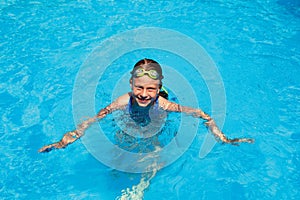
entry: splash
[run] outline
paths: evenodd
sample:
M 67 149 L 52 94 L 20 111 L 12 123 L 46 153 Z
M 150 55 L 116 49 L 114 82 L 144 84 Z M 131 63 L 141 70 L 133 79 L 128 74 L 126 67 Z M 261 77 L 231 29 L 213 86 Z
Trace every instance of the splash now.
M 154 170 L 154 171 L 146 173 L 143 174 L 141 179 L 139 183 L 136 185 L 132 186 L 132 188 L 127 188 L 122 190 L 121 192 L 122 192 L 121 196 L 117 197 L 116 200 L 139 200 L 143 199 L 144 195 L 144 191 L 149 187 L 151 179 L 156 175 L 157 171 L 158 170 Z
M 150 186 L 150 182 L 155 176 L 158 171 L 162 168 L 162 164 L 158 164 L 157 162 L 153 162 L 152 164 L 147 167 L 147 168 L 149 172 L 145 173 L 143 173 L 140 182 L 136 185 L 135 185 L 130 188 L 123 189 L 121 192 L 122 194 L 115 199 L 118 200 L 142 200 L 144 196 L 144 191 Z M 149 156 L 144 158 L 139 162 L 144 162 L 144 161 L 149 159 L 153 159 L 154 158 Z M 157 152 L 161 150 L 161 148 L 160 147 L 156 147 L 155 152 Z M 155 160 L 157 160 L 158 157 L 157 156 Z

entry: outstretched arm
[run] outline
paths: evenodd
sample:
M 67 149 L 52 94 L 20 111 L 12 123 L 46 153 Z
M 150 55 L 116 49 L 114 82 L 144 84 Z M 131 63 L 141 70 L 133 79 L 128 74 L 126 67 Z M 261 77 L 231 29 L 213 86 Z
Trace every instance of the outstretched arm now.
M 84 131 L 93 123 L 103 118 L 108 114 L 114 111 L 114 110 L 123 109 L 127 105 L 129 98 L 129 94 L 124 94 L 115 100 L 115 101 L 105 108 L 100 110 L 97 115 L 83 122 L 79 125 L 78 125 L 76 130 L 69 132 L 66 133 L 61 140 L 55 143 L 48 145 L 45 146 L 40 149 L 39 148 L 39 152 L 48 152 L 52 150 L 53 149 L 58 149 L 63 148 L 70 144 L 74 142 L 84 135 Z
M 83 122 L 79 125 L 78 125 L 76 130 L 69 132 L 66 133 L 61 140 L 55 143 L 48 145 L 45 146 L 40 149 L 39 148 L 39 152 L 48 152 L 52 150 L 53 149 L 58 149 L 63 148 L 70 144 L 74 142 L 84 135 L 85 130 L 93 123 L 103 118 L 108 114 L 114 111 L 114 110 L 123 109 L 128 103 L 129 98 L 129 94 L 124 94 L 118 98 L 108 106 L 105 108 L 100 110 L 97 115 Z
M 206 122 L 205 121 L 205 125 L 209 128 L 212 133 L 217 139 L 218 140 L 220 140 L 225 143 L 229 143 L 234 145 L 238 145 L 238 143 L 246 142 L 247 143 L 254 143 L 254 139 L 246 138 L 238 138 L 230 139 L 226 137 L 224 133 L 220 130 L 213 119 L 212 118 Z
M 205 124 L 216 138 L 218 140 L 220 140 L 225 143 L 229 143 L 235 145 L 237 145 L 242 142 L 253 143 L 254 141 L 253 139 L 245 138 L 238 138 L 230 139 L 226 137 L 224 133 L 220 130 L 213 119 L 207 114 L 200 109 L 198 109 L 182 106 L 164 99 L 162 99 L 161 104 L 161 105 L 165 110 L 175 112 L 182 112 L 193 115 L 194 117 L 198 117 L 203 119 L 206 120 Z
M 48 152 L 54 149 L 57 149 L 64 148 L 69 144 L 73 143 L 74 142 L 84 135 L 84 132 L 88 127 L 99 119 L 101 119 L 111 112 L 108 108 L 103 108 L 105 109 L 100 110 L 98 114 L 95 116 L 83 122 L 79 125 L 78 125 L 76 130 L 72 131 L 66 133 L 61 140 L 55 143 L 47 145 L 38 150 L 40 151 L 38 152 Z

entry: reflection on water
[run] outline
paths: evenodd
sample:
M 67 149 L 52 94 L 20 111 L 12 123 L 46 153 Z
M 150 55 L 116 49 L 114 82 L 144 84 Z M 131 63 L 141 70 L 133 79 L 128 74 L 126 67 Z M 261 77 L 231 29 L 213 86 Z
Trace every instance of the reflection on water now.
M 146 126 L 141 126 L 134 121 L 129 115 L 126 111 L 117 111 L 113 113 L 113 117 L 109 117 L 100 122 L 101 127 L 106 131 L 105 132 L 112 142 L 117 145 L 121 148 L 127 151 L 137 153 L 144 153 L 153 152 L 157 146 L 158 147 L 162 148 L 168 144 L 176 136 L 179 124 L 180 124 L 180 119 L 178 119 L 179 113 L 172 113 L 166 114 L 168 113 L 160 108 L 157 113 L 155 113 L 154 117 L 150 111 L 151 122 Z M 113 129 L 110 127 L 114 127 Z
M 114 137 L 116 145 L 127 151 L 137 153 L 150 153 L 145 156 L 141 156 L 137 164 L 143 163 L 144 166 L 146 166 L 145 173 L 141 173 L 141 178 L 139 183 L 129 188 L 124 189 L 121 191 L 121 195 L 116 198 L 118 200 L 136 200 L 143 199 L 144 191 L 150 186 L 150 181 L 154 178 L 156 174 L 163 166 L 163 163 L 159 161 L 160 152 L 164 146 L 168 144 L 176 135 L 176 130 L 172 124 L 173 116 L 168 117 L 167 112 L 160 109 L 155 113 L 148 113 L 152 121 L 146 126 L 141 126 L 134 121 L 129 115 L 126 111 L 117 112 L 114 116 L 114 122 L 119 126 L 120 130 L 118 130 Z M 122 155 L 117 159 L 121 162 L 128 162 L 125 158 L 121 159 Z
M 149 171 L 150 172 L 143 173 L 140 182 L 136 185 L 135 185 L 130 188 L 123 189 L 121 192 L 122 194 L 115 199 L 117 200 L 138 200 L 143 199 L 144 195 L 144 191 L 149 187 L 150 183 L 150 182 L 155 176 L 158 170 L 159 170 L 163 167 L 160 165 L 156 163 L 158 162 L 153 162 L 154 159 L 158 160 L 158 158 L 154 158 L 153 156 L 149 157 L 146 157 L 141 160 L 141 162 L 144 162 L 145 160 L 150 159 L 152 163 L 153 164 L 149 165 L 147 171 Z M 162 148 L 156 147 L 155 152 L 158 153 L 161 149 Z M 150 154 L 153 155 L 159 155 L 157 154 Z

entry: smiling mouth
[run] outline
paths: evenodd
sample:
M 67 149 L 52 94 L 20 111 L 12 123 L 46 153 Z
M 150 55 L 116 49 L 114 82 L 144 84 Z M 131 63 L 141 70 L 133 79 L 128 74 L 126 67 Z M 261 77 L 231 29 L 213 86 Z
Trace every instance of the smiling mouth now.
M 143 99 L 137 98 L 140 103 L 146 103 L 152 99 Z
M 140 103 L 144 104 L 149 102 L 150 100 L 151 102 L 151 98 L 143 98 L 136 96 L 137 101 Z

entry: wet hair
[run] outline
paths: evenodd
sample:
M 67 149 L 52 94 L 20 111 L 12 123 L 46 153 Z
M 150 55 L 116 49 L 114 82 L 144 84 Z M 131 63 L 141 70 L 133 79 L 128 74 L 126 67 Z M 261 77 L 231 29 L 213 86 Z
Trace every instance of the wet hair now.
M 162 79 L 164 78 L 162 74 L 162 69 L 159 63 L 154 60 L 145 58 L 137 62 L 134 66 L 132 71 L 131 72 L 132 76 L 133 75 L 136 70 L 140 68 L 142 68 L 148 71 L 149 70 L 153 70 L 157 71 L 158 75 L 159 73 L 160 87 L 162 86 Z M 131 78 L 132 79 L 134 77 L 131 77 Z
M 159 83 L 160 90 L 162 87 L 162 79 L 165 77 L 162 74 L 162 69 L 159 63 L 154 60 L 145 58 L 139 61 L 135 64 L 131 73 L 133 75 L 136 69 L 142 68 L 148 71 L 148 70 L 152 70 L 152 69 L 156 70 L 159 75 L 160 85 Z M 159 96 L 161 96 L 167 99 L 168 99 L 168 92 L 166 90 L 163 90 L 159 91 Z M 130 80 L 132 80 L 133 76 L 132 75 Z

